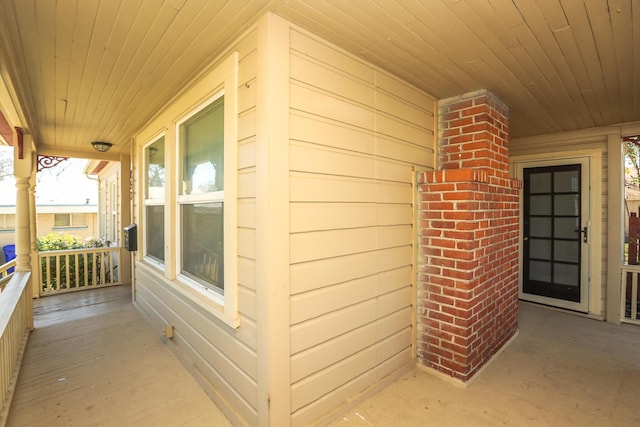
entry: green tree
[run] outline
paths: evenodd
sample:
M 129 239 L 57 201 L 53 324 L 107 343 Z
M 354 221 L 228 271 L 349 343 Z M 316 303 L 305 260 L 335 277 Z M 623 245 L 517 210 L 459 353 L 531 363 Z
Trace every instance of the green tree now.
M 623 147 L 625 158 L 625 164 L 632 169 L 629 174 L 634 184 L 640 184 L 640 146 L 635 143 L 628 141 L 623 142 Z

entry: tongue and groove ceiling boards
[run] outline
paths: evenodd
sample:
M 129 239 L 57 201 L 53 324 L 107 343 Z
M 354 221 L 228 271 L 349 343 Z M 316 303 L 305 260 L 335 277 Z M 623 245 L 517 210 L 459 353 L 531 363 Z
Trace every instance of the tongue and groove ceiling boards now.
M 102 140 L 113 142 L 115 154 L 125 148 L 129 137 L 183 88 L 185 82 L 192 77 L 268 10 L 400 77 L 436 97 L 445 98 L 483 88 L 491 90 L 510 106 L 512 138 L 608 125 L 640 120 L 640 0 L 367 0 L 350 1 L 338 0 L 58 0 L 0 0 L 0 50 L 3 79 L 10 78 L 26 114 L 30 129 L 42 148 L 90 151 L 89 141 Z

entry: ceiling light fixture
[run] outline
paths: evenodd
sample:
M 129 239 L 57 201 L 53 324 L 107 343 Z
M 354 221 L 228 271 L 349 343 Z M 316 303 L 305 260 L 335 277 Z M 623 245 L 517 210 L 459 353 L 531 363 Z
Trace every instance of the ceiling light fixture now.
M 91 142 L 91 144 L 96 151 L 103 153 L 109 151 L 113 144 L 108 142 L 94 141 L 96 142 Z

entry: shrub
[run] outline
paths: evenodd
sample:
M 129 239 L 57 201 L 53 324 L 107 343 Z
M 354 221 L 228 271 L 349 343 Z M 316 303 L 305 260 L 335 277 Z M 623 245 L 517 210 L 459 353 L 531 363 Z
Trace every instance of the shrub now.
M 80 237 L 62 233 L 53 233 L 53 232 L 37 239 L 37 248 L 39 252 L 74 249 L 104 247 L 105 245 L 103 241 L 99 239 L 92 238 L 82 241 Z

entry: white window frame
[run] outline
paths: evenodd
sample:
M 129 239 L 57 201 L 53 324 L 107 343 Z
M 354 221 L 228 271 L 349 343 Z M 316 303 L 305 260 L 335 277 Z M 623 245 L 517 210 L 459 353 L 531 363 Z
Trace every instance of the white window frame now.
M 164 206 L 164 219 L 165 225 L 167 220 L 167 210 L 168 208 L 166 199 L 168 179 L 170 179 L 167 173 L 167 162 L 171 160 L 167 158 L 166 154 L 169 148 L 167 144 L 166 134 L 162 133 L 155 136 L 145 143 L 142 148 L 142 182 L 142 212 L 143 224 L 142 237 L 143 241 L 141 245 L 143 249 L 143 256 L 145 260 L 159 267 L 164 268 L 167 261 L 167 253 L 166 248 L 167 240 L 166 227 L 163 228 L 165 242 L 164 246 L 165 252 L 164 256 L 165 260 L 163 261 L 148 255 L 147 250 L 147 237 L 148 231 L 147 206 Z M 149 198 L 145 193 L 148 189 L 148 181 L 146 151 L 149 147 L 164 138 L 165 149 L 165 172 L 164 193 L 162 198 Z
M 175 220 L 172 225 L 175 236 L 175 256 L 173 261 L 176 274 L 176 280 L 205 299 L 205 305 L 213 304 L 214 313 L 218 312 L 222 321 L 235 328 L 239 328 L 238 295 L 238 238 L 237 225 L 238 135 L 238 53 L 234 51 L 218 68 L 214 75 L 222 77 L 218 79 L 212 78 L 212 89 L 206 97 L 175 122 L 175 154 L 172 166 L 175 178 L 171 203 L 175 206 Z M 181 164 L 175 164 L 181 160 L 179 132 L 180 125 L 216 100 L 224 94 L 224 189 L 222 197 L 214 197 L 217 192 L 189 195 L 180 195 Z M 204 285 L 182 274 L 181 224 L 182 220 L 181 204 L 188 201 L 190 203 L 223 201 L 223 209 L 224 262 L 224 291 L 220 292 Z

